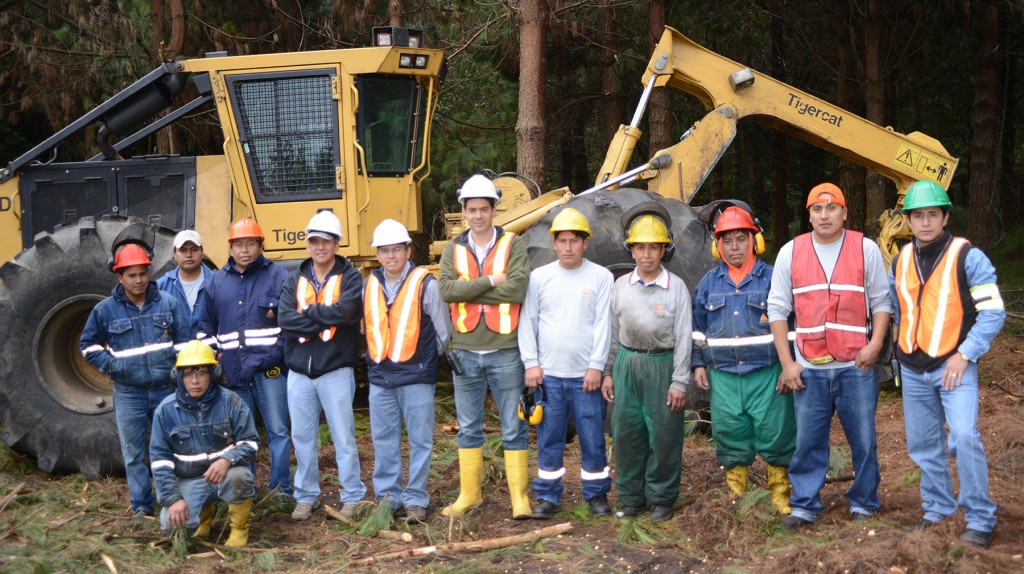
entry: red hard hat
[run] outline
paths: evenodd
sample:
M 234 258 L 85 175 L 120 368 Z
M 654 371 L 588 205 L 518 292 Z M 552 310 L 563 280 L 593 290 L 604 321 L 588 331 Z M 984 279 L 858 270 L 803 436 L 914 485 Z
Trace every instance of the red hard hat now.
M 144 248 L 137 244 L 129 243 L 119 249 L 114 260 L 112 271 L 116 272 L 126 268 L 139 265 L 143 265 L 147 266 L 151 265 L 151 261 L 147 253 Z
M 750 213 L 736 206 L 731 206 L 724 210 L 718 218 L 715 224 L 714 233 L 715 237 L 718 237 L 726 232 L 736 230 L 749 230 L 755 233 L 760 232 Z
M 243 218 L 231 225 L 228 239 L 229 243 L 238 239 L 254 238 L 262 242 L 264 241 L 264 235 L 259 225 L 254 221 L 248 218 Z

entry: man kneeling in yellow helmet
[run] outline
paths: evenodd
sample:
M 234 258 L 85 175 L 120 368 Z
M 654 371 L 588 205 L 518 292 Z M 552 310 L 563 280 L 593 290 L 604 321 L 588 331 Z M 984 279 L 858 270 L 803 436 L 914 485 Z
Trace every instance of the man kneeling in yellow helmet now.
M 150 446 L 151 467 L 161 511 L 161 528 L 166 532 L 182 527 L 200 537 L 209 536 L 217 499 L 227 501 L 231 532 L 225 546 L 244 547 L 248 540 L 254 478 L 248 466 L 255 458 L 259 440 L 251 412 L 242 399 L 221 384 L 222 374 L 212 349 L 198 340 L 187 342 L 178 355 L 174 372 L 178 390 L 162 402 L 155 411 Z

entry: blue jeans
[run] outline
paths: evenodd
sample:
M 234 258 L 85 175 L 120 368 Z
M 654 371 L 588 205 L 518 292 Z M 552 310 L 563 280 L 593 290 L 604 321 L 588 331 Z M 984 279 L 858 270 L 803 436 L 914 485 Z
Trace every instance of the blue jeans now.
M 543 382 L 547 398 L 544 404 L 543 417 L 537 428 L 538 458 L 538 478 L 532 483 L 537 499 L 559 504 L 563 491 L 562 477 L 565 473 L 563 457 L 568 419 L 571 414 L 575 424 L 581 451 L 581 477 L 583 498 L 588 501 L 598 496 L 608 494 L 611 486 L 610 470 L 607 463 L 604 423 L 607 405 L 599 389 L 589 392 L 583 392 L 583 377 L 573 378 L 561 378 L 544 375 Z
M 288 379 L 280 376 L 271 378 L 262 373 L 257 373 L 253 385 L 247 389 L 234 390 L 245 402 L 255 417 L 257 405 L 264 424 L 270 456 L 270 469 L 269 488 L 291 497 L 290 467 L 291 449 L 289 430 Z M 250 467 L 255 475 L 255 462 Z
M 851 450 L 855 480 L 845 494 L 850 502 L 850 512 L 873 514 L 881 507 L 877 492 L 880 479 L 877 451 L 875 417 L 880 386 L 873 369 L 865 371 L 851 366 L 838 369 L 804 369 L 800 377 L 806 389 L 794 392 L 794 403 L 797 433 L 795 450 L 788 470 L 793 492 L 790 502 L 793 515 L 811 521 L 817 521 L 823 509 L 820 495 L 829 467 L 830 441 L 830 427 L 833 414 L 838 415 Z
M 505 450 L 526 450 L 528 445 L 528 431 L 526 423 L 518 418 L 518 404 L 524 384 L 524 369 L 518 348 L 508 348 L 484 354 L 459 349 L 454 350 L 464 369 L 464 374 L 454 376 L 454 391 L 459 429 L 457 439 L 459 448 L 466 449 L 481 448 L 484 442 L 483 424 L 486 395 L 489 386 L 496 401 L 502 426 L 503 445 Z
M 387 497 L 392 508 L 397 509 L 409 506 L 429 507 L 430 498 L 425 488 L 431 466 L 431 459 L 435 421 L 434 384 L 413 384 L 394 387 L 371 384 L 369 392 L 370 414 L 370 424 L 375 456 L 373 478 L 374 495 L 379 501 Z M 403 419 L 405 422 L 409 445 L 409 473 L 406 489 L 401 488 L 403 473 L 401 441 Z
M 215 502 L 219 499 L 231 504 L 239 504 L 251 497 L 255 483 L 254 476 L 247 466 L 234 466 L 230 468 L 221 482 L 215 485 L 207 482 L 203 476 L 187 479 L 178 479 L 178 488 L 188 507 L 188 517 L 185 527 L 190 534 L 196 530 L 200 521 L 200 513 L 205 506 Z M 168 508 L 164 507 L 161 511 L 160 518 L 161 529 L 166 533 L 170 533 L 173 529 L 167 524 L 167 514 Z
M 297 466 L 294 480 L 295 484 L 294 493 L 296 502 L 312 504 L 320 495 L 318 458 L 319 448 L 319 424 L 321 411 L 325 414 L 335 448 L 339 482 L 343 489 L 340 494 L 340 502 L 345 503 L 355 503 L 363 499 L 366 489 L 360 478 L 360 465 L 355 438 L 355 424 L 352 406 L 355 388 L 353 369 L 347 367 L 332 371 L 314 379 L 290 370 L 288 377 L 288 404 L 292 425 L 292 439 L 294 444 Z
M 142 510 L 152 514 L 156 502 L 153 493 L 149 467 L 146 461 L 149 445 L 149 434 L 151 430 L 153 417 L 156 408 L 164 398 L 173 393 L 171 385 L 152 389 L 115 384 L 113 395 L 116 424 L 130 493 L 130 500 L 132 512 Z
M 941 381 L 945 366 L 920 374 L 904 367 L 902 371 L 904 415 L 909 456 L 921 469 L 920 491 L 923 501 L 924 519 L 938 522 L 956 513 L 958 505 L 964 509 L 967 528 L 991 533 L 996 524 L 995 505 L 988 496 L 988 472 L 986 456 L 980 435 L 977 430 L 978 406 L 978 375 L 977 364 L 969 363 L 960 386 L 950 391 L 943 389 Z M 959 477 L 959 498 L 955 502 L 948 458 L 950 453 L 954 456 Z M 949 425 L 947 454 L 947 436 L 944 424 Z

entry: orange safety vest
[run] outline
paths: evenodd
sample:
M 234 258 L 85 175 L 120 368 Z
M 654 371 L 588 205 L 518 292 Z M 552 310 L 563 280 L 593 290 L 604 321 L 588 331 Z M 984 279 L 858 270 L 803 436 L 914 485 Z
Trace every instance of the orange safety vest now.
M 330 305 L 335 303 L 340 299 L 342 279 L 340 275 L 335 275 L 329 278 L 318 294 L 312 282 L 300 274 L 296 287 L 297 309 L 301 312 L 305 310 L 312 304 L 321 304 Z M 333 326 L 322 331 L 319 336 L 322 341 L 326 342 L 332 339 L 337 329 Z M 308 339 L 300 337 L 298 342 L 305 343 Z
M 953 238 L 941 259 L 937 261 L 927 281 L 922 285 L 912 242 L 905 245 L 900 254 L 894 273 L 894 278 L 901 317 L 898 341 L 900 349 L 908 355 L 919 349 L 931 357 L 941 357 L 949 354 L 959 346 L 964 318 L 964 306 L 962 301 L 957 263 L 962 249 L 970 243 L 964 238 Z
M 421 287 L 429 272 L 420 266 L 411 270 L 390 307 L 386 304 L 386 295 L 382 284 L 373 272 L 368 276 L 364 292 L 364 315 L 368 355 L 374 363 L 381 363 L 386 357 L 396 363 L 408 361 L 415 353 L 420 335 L 421 313 Z
M 792 281 L 796 319 L 796 344 L 802 356 L 811 364 L 822 364 L 834 361 L 851 361 L 867 343 L 867 308 L 864 279 L 863 233 L 847 230 L 830 280 L 826 279 L 824 271 L 815 251 L 810 234 L 799 235 L 794 241 L 792 268 Z
M 460 302 L 450 304 L 452 324 L 459 333 L 469 333 L 477 327 L 482 313 L 487 329 L 500 334 L 510 334 L 517 328 L 520 308 L 519 303 L 480 304 L 469 302 Z M 481 276 L 505 273 L 510 255 L 512 242 L 516 234 L 506 231 L 496 242 L 484 261 L 482 273 L 475 257 L 468 247 L 457 242 L 453 244 L 453 257 L 455 270 L 462 280 L 471 280 Z

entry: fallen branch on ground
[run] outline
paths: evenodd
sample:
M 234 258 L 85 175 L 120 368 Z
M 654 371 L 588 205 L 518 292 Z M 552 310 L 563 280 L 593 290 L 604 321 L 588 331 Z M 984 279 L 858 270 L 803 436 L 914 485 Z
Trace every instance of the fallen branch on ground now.
M 322 509 L 331 517 L 354 529 L 359 529 L 360 525 L 355 523 L 340 513 L 340 512 L 329 505 L 324 505 Z M 414 539 L 410 533 L 400 532 L 389 530 L 381 530 L 376 534 L 381 537 L 403 542 L 410 542 Z
M 0 502 L 0 512 L 3 512 L 10 503 L 20 492 L 26 485 L 24 481 L 15 486 L 13 490 L 4 497 Z
M 428 555 L 440 553 L 479 552 L 501 548 L 523 543 L 528 543 L 548 537 L 560 535 L 570 531 L 572 527 L 572 523 L 564 523 L 521 534 L 491 539 L 463 542 L 456 542 L 380 554 L 352 561 L 352 565 L 368 565 L 387 560 Z
M 826 484 L 834 483 L 839 482 L 844 482 L 853 481 L 856 477 L 852 474 L 843 475 L 832 477 L 827 477 L 825 481 Z

